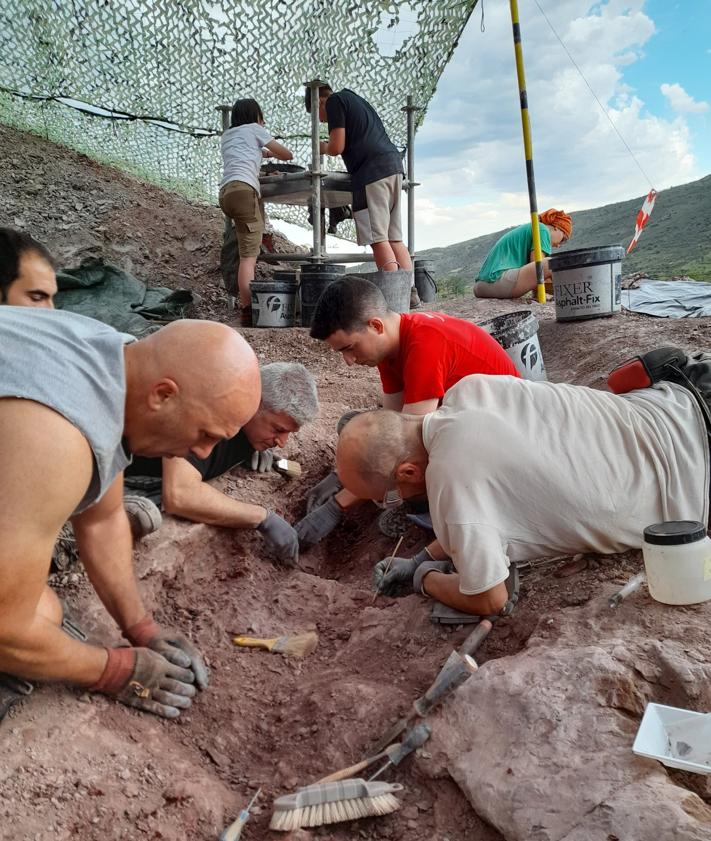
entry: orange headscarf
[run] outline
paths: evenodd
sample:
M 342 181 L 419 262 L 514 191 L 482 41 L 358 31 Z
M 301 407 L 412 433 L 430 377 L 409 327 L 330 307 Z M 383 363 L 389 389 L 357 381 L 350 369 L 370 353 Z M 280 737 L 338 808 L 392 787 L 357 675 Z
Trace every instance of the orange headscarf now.
M 571 217 L 564 212 L 552 208 L 545 211 L 539 215 L 540 222 L 549 226 L 557 228 L 565 235 L 566 239 L 570 239 L 572 233 L 573 225 Z

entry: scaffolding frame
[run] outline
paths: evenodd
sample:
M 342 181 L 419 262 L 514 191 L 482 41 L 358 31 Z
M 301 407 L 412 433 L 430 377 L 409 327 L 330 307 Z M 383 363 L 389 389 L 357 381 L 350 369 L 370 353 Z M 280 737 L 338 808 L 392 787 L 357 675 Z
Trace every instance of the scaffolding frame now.
M 306 252 L 268 253 L 259 255 L 258 261 L 269 264 L 281 262 L 301 264 L 306 263 L 322 264 L 335 263 L 361 263 L 374 261 L 373 253 L 328 253 L 325 235 L 325 207 L 322 201 L 322 190 L 323 180 L 330 172 L 323 167 L 323 156 L 320 152 L 320 130 L 318 89 L 321 83 L 317 78 L 304 84 L 310 89 L 311 103 L 311 157 L 310 168 L 304 173 L 287 173 L 281 176 L 283 180 L 310 179 L 313 238 L 311 248 Z M 415 254 L 415 188 L 421 185 L 415 181 L 414 146 L 416 115 L 422 108 L 414 104 L 414 97 L 409 95 L 405 106 L 401 109 L 406 115 L 407 130 L 406 139 L 406 173 L 402 187 L 407 196 L 407 238 L 408 250 L 412 259 Z M 216 108 L 221 114 L 223 132 L 229 128 L 231 105 L 221 105 Z M 234 310 L 235 298 L 228 294 L 228 309 Z M 265 201 L 272 204 L 287 204 L 274 197 Z M 227 231 L 232 223 L 225 215 L 225 227 Z

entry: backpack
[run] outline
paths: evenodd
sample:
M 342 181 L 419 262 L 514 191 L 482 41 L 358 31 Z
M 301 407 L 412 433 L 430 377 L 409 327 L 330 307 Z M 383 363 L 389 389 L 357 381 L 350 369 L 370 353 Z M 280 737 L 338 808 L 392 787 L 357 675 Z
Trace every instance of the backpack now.
M 627 361 L 613 370 L 608 377 L 608 385 L 615 394 L 622 394 L 635 390 L 650 387 L 656 383 L 664 381 L 671 382 L 682 386 L 689 390 L 695 398 L 703 415 L 709 436 L 711 436 L 711 353 L 699 352 L 689 355 L 680 349 L 673 347 L 661 347 Z

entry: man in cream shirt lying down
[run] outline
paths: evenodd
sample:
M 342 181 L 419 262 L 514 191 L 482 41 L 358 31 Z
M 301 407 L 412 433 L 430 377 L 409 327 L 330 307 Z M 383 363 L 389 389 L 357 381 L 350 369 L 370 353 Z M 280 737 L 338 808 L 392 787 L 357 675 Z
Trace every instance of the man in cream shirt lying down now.
M 337 451 L 337 472 L 344 486 L 359 497 L 380 500 L 397 488 L 403 498 L 427 494 L 435 534 L 442 548 L 443 560 L 421 561 L 396 557 L 386 575 L 383 561 L 375 567 L 374 584 L 384 593 L 418 592 L 466 614 L 496 615 L 506 606 L 509 562 L 576 552 L 614 553 L 641 546 L 644 528 L 652 523 L 678 519 L 707 521 L 709 502 L 709 444 L 703 416 L 694 396 L 682 386 L 668 383 L 619 395 L 578 386 L 529 381 L 515 378 L 471 375 L 448 390 L 440 409 L 420 417 L 380 409 L 353 417 L 340 435 Z

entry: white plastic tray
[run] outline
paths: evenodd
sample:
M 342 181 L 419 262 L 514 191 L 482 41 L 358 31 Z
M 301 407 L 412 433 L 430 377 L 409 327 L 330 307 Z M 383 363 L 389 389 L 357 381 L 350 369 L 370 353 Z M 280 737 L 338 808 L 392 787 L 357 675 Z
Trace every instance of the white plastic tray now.
M 711 774 L 711 715 L 663 705 L 655 703 L 648 703 L 633 746 L 633 753 L 658 760 L 667 766 L 703 774 Z

